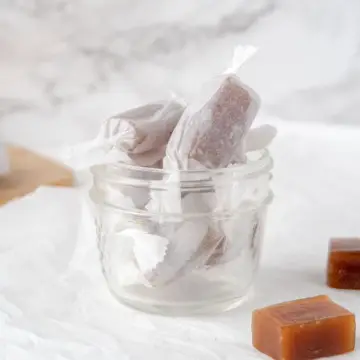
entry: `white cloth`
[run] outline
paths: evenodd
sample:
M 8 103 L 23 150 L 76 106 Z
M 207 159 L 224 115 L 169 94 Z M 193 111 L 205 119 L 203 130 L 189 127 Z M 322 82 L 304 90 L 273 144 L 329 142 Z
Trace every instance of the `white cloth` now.
M 275 201 L 269 210 L 262 261 L 254 297 L 236 311 L 216 317 L 188 318 L 163 318 L 140 313 L 119 305 L 109 292 L 101 272 L 95 238 L 93 231 L 77 232 L 81 211 L 78 191 L 71 189 L 40 189 L 34 194 L 0 207 L 0 329 L 0 358 L 22 360 L 80 360 L 134 360 L 145 359 L 207 360 L 236 359 L 259 360 L 264 357 L 251 347 L 251 311 L 255 308 L 278 302 L 311 295 L 328 294 L 334 300 L 360 316 L 359 293 L 333 290 L 326 287 L 324 280 L 328 239 L 332 236 L 359 236 L 360 200 L 360 172 L 357 165 L 360 157 L 360 129 L 337 126 L 329 127 L 317 125 L 290 125 L 274 120 L 278 128 L 278 137 L 271 147 L 275 162 L 273 186 Z M 339 359 L 358 359 L 359 352 L 346 356 L 340 356 Z

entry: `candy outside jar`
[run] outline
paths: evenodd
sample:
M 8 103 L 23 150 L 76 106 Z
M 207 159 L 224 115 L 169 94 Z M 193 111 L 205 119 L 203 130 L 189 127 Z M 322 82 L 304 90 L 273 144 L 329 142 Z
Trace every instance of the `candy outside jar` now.
M 167 171 L 122 164 L 100 165 L 92 168 L 94 182 L 89 194 L 95 210 L 98 242 L 103 272 L 111 291 L 121 303 L 148 312 L 170 315 L 186 315 L 198 313 L 216 313 L 234 308 L 242 303 L 252 286 L 258 267 L 263 238 L 267 207 L 273 198 L 270 186 L 272 160 L 267 150 L 248 152 L 246 164 L 215 170 Z

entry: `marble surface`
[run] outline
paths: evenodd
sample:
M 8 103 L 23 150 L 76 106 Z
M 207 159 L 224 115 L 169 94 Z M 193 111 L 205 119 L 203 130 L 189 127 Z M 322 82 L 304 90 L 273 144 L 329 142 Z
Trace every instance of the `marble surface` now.
M 243 69 L 243 78 L 261 94 L 265 110 L 292 121 L 357 124 L 359 109 L 359 79 L 360 5 L 358 1 L 318 0 L 316 6 L 309 0 L 299 2 L 295 0 L 225 0 L 218 4 L 212 0 L 197 1 L 195 6 L 191 1 L 172 1 L 158 0 L 155 6 L 152 0 L 122 1 L 39 1 L 2 0 L 0 4 L 1 45 L 0 70 L 1 137 L 34 146 L 72 142 L 91 137 L 95 133 L 101 119 L 108 115 L 171 90 L 183 96 L 189 96 L 196 85 L 227 67 L 233 46 L 239 43 L 248 43 L 258 46 L 260 50 L 256 58 Z M 18 131 L 29 123 L 31 118 L 32 126 L 26 131 Z M 35 123 L 42 128 L 42 135 L 38 136 Z
M 260 51 L 241 71 L 241 77 L 261 95 L 263 101 L 262 114 L 257 122 L 266 121 L 278 127 L 279 135 L 271 149 L 276 163 L 274 182 L 275 200 L 270 213 L 262 266 L 254 299 L 237 311 L 214 318 L 174 319 L 149 316 L 126 309 L 117 304 L 108 293 L 100 272 L 91 228 L 79 227 L 81 204 L 79 191 L 44 189 L 22 200 L 16 201 L 0 209 L 1 236 L 0 251 L 0 359 L 88 359 L 169 359 L 262 359 L 251 347 L 249 324 L 251 309 L 273 302 L 326 293 L 359 315 L 358 294 L 328 290 L 324 285 L 323 277 L 328 238 L 333 235 L 358 235 L 360 212 L 358 204 L 360 176 L 357 166 L 360 153 L 360 21 L 360 2 L 356 0 L 302 0 L 201 0 L 197 1 L 105 0 L 0 0 L 0 139 L 50 153 L 55 149 L 92 138 L 104 118 L 131 106 L 173 93 L 188 99 L 202 82 L 227 68 L 233 47 L 238 43 L 258 45 Z M 357 353 L 342 358 L 358 358 Z

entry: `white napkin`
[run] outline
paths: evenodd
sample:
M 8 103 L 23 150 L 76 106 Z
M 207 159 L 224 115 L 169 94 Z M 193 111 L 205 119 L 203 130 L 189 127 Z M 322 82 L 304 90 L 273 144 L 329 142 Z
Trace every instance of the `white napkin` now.
M 84 236 L 77 242 L 76 234 L 80 211 L 75 189 L 52 189 L 48 191 L 41 191 L 1 207 L 0 223 L 2 231 L 0 271 L 0 317 L 2 321 L 2 338 L 7 347 L 0 349 L 0 358 L 35 360 L 46 360 L 64 357 L 64 350 L 68 359 L 108 360 L 127 358 L 141 359 L 150 355 L 149 359 L 167 359 L 170 354 L 177 354 L 179 360 L 220 359 L 244 359 L 259 360 L 264 357 L 251 347 L 251 310 L 270 304 L 325 292 L 342 305 L 360 316 L 359 293 L 330 290 L 323 280 L 323 275 L 329 237 L 335 234 L 356 237 L 359 233 L 359 208 L 358 204 L 360 173 L 353 165 L 360 156 L 360 129 L 337 126 L 330 127 L 313 124 L 306 125 L 284 122 L 279 124 L 279 136 L 271 149 L 277 161 L 277 173 L 274 179 L 276 197 L 267 221 L 264 249 L 255 295 L 238 311 L 211 318 L 172 318 L 152 316 L 120 306 L 108 292 L 97 261 L 98 253 L 94 240 Z M 74 249 L 93 254 L 69 263 Z M 99 276 L 94 277 L 94 270 L 98 270 Z M 350 358 L 357 358 L 356 352 Z

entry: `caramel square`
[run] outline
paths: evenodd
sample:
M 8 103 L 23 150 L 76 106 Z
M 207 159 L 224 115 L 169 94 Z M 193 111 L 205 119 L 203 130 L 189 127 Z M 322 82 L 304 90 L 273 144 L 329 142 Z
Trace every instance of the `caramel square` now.
M 335 303 L 328 296 L 323 295 L 314 297 L 302 299 L 278 304 L 253 311 L 252 322 L 252 334 L 253 346 L 258 350 L 276 360 L 294 360 L 315 359 L 323 357 L 338 355 L 353 351 L 355 347 L 355 316 L 349 311 Z
M 360 290 L 360 238 L 337 238 L 330 240 L 329 249 L 327 271 L 327 283 L 329 287 L 340 289 L 347 289 Z

